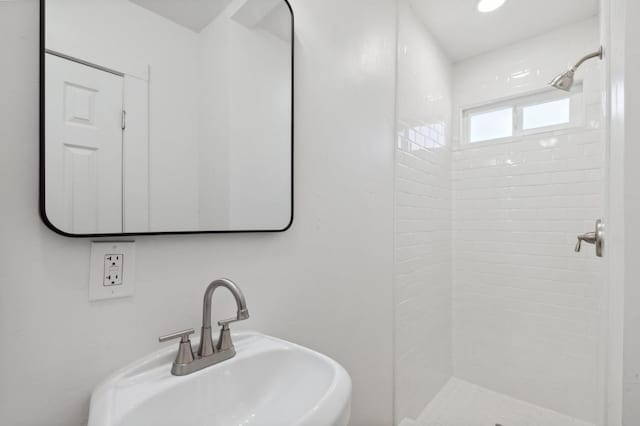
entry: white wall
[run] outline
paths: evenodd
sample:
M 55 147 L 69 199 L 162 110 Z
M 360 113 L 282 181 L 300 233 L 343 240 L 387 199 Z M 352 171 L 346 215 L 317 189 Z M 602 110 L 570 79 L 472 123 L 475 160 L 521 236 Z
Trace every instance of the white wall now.
M 606 408 L 604 424 L 608 426 L 622 426 L 623 408 L 623 378 L 624 326 L 624 276 L 625 272 L 624 221 L 625 212 L 624 203 L 625 192 L 624 89 L 625 37 L 626 25 L 625 6 L 626 0 L 602 0 L 600 17 L 602 42 L 605 49 L 605 67 L 604 80 L 607 87 L 607 103 L 605 111 L 610 119 L 606 121 L 608 165 L 606 169 L 607 181 L 606 252 L 608 267 L 608 294 L 607 331 Z
M 199 34 L 200 67 L 200 222 L 201 229 L 282 229 L 289 224 L 291 209 L 290 175 L 291 107 L 291 82 L 290 77 L 291 57 L 290 40 L 284 40 L 258 27 L 248 27 L 237 21 L 235 15 L 244 9 L 257 7 L 255 3 L 238 0 L 233 2 Z M 290 28 L 289 10 L 283 1 L 275 7 L 285 14 L 284 32 Z
M 198 166 L 199 180 L 199 225 L 205 229 L 229 229 L 231 196 L 230 191 L 230 128 L 228 124 L 230 120 L 230 102 L 231 92 L 229 59 L 231 46 L 231 35 L 229 18 L 225 15 L 223 20 L 218 17 L 201 31 L 199 41 L 199 52 L 200 58 L 199 79 L 202 83 L 198 95 L 198 107 L 201 118 L 208 114 L 209 120 L 199 119 L 199 162 Z
M 602 62 L 590 61 L 580 68 L 577 75 L 582 78 L 586 113 L 586 126 L 580 129 L 545 133 L 502 143 L 482 143 L 456 146 L 453 155 L 454 219 L 454 372 L 456 376 L 504 393 L 589 421 L 598 421 L 602 413 L 603 384 L 602 379 L 606 292 L 604 260 L 596 258 L 592 246 L 585 246 L 581 254 L 573 251 L 577 234 L 593 230 L 595 219 L 603 217 L 605 149 L 602 108 Z M 457 64 L 454 68 L 454 115 L 459 116 L 458 108 L 546 88 L 546 83 L 571 63 L 599 46 L 598 19 L 594 18 Z
M 422 23 L 418 20 L 408 0 L 401 0 L 399 4 L 398 69 L 396 172 L 395 300 L 396 318 L 395 326 L 396 422 L 406 417 L 415 419 L 452 374 L 452 330 L 451 311 L 452 307 L 451 246 L 452 242 L 451 179 L 451 145 L 452 71 L 451 64 Z
M 638 43 L 640 32 L 638 21 L 640 17 L 640 5 L 637 1 L 629 0 L 624 2 L 626 21 L 621 27 L 625 32 L 624 71 L 625 75 L 624 86 L 623 109 L 625 122 L 624 135 L 624 230 L 625 234 L 624 245 L 624 277 L 625 281 L 624 294 L 624 393 L 623 426 L 640 425 L 640 269 L 637 264 L 640 257 L 640 247 L 637 242 L 640 231 L 640 170 L 638 166 L 640 159 L 640 121 L 636 118 L 640 116 L 640 82 L 637 78 L 640 74 L 640 47 Z M 616 141 L 622 144 L 622 139 Z
M 353 426 L 389 425 L 392 421 L 393 146 L 394 110 L 395 6 L 392 0 L 315 1 L 295 0 L 297 39 L 296 74 L 296 219 L 291 230 L 282 234 L 179 236 L 137 238 L 135 297 L 98 303 L 88 303 L 89 242 L 84 239 L 68 239 L 54 234 L 42 224 L 37 214 L 38 173 L 38 6 L 35 0 L 0 3 L 0 67 L 3 77 L 0 81 L 0 192 L 3 196 L 0 253 L 0 334 L 4 342 L 0 355 L 0 425 L 61 426 L 80 425 L 86 418 L 90 390 L 110 371 L 157 348 L 157 336 L 165 332 L 199 325 L 202 293 L 209 280 L 223 276 L 235 279 L 245 292 L 253 318 L 237 328 L 251 328 L 296 341 L 334 357 L 350 371 L 354 382 Z

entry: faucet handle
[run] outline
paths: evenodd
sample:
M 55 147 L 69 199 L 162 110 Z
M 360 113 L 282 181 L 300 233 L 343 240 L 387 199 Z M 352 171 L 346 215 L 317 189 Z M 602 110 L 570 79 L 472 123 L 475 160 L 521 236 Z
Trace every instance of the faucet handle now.
M 604 237 L 604 225 L 599 218 L 596 222 L 596 228 L 594 232 L 589 232 L 577 235 L 577 242 L 575 248 L 576 253 L 581 251 L 582 241 L 590 244 L 594 244 L 596 249 L 596 255 L 599 257 L 603 257 Z
M 191 329 L 193 328 L 181 331 L 172 333 L 162 336 L 161 335 L 158 339 L 160 343 L 164 342 L 179 338 L 181 338 L 181 343 L 189 341 L 189 340 L 188 336 L 194 333 L 194 329 Z
M 194 356 L 189 335 L 194 334 L 194 329 L 189 329 L 181 331 L 159 337 L 159 342 L 164 342 L 175 339 L 180 338 L 180 342 L 174 365 L 179 364 L 188 364 L 194 361 Z
M 247 309 L 243 309 L 239 311 L 238 310 L 237 316 L 234 318 L 230 318 L 218 321 L 218 325 L 224 327 L 228 326 L 228 324 L 239 321 L 245 320 L 249 318 L 249 312 Z
M 229 328 L 229 324 L 235 322 L 248 319 L 249 317 L 249 313 L 247 309 L 239 310 L 236 317 L 218 321 L 218 325 L 221 327 L 216 349 L 218 351 L 224 351 L 233 348 L 233 345 Z

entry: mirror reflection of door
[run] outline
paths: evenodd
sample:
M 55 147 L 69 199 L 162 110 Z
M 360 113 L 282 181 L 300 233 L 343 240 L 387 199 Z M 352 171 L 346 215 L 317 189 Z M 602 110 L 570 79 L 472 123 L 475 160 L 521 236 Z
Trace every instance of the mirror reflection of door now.
M 46 146 L 46 201 L 48 218 L 53 223 L 73 233 L 123 233 L 123 169 L 123 77 L 109 72 L 47 53 L 46 58 Z
M 43 213 L 47 224 L 57 232 L 79 236 L 184 232 L 281 231 L 289 228 L 292 218 L 292 89 L 293 19 L 287 0 L 42 0 L 44 4 L 44 117 L 45 127 L 41 147 L 44 151 Z M 126 120 L 124 131 L 120 124 L 124 109 Z

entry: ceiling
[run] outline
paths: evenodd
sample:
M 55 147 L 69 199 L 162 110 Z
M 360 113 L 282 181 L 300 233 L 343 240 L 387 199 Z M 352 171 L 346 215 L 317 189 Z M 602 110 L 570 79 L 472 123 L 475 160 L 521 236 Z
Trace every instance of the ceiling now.
M 245 0 L 244 4 L 233 14 L 232 19 L 248 28 L 259 28 L 272 34 L 286 41 L 291 41 L 291 15 L 286 3 L 281 0 Z
M 152 12 L 162 16 L 178 24 L 199 33 L 204 28 L 220 13 L 227 7 L 231 0 L 182 0 L 178 1 L 174 0 L 129 0 L 132 2 Z
M 457 62 L 546 32 L 566 24 L 580 21 L 597 15 L 599 10 L 599 0 L 508 0 L 501 8 L 489 13 L 481 13 L 477 11 L 477 0 L 409 0 L 415 12 L 426 25 L 453 62 Z

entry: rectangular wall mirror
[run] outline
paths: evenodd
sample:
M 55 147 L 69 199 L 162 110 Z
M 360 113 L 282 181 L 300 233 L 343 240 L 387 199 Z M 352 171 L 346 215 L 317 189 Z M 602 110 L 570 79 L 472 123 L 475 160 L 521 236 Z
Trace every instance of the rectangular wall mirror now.
M 287 230 L 293 218 L 293 15 L 287 0 L 41 0 L 41 170 L 40 207 L 43 220 L 51 229 L 66 236 L 88 236 L 218 232 L 270 232 Z

